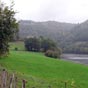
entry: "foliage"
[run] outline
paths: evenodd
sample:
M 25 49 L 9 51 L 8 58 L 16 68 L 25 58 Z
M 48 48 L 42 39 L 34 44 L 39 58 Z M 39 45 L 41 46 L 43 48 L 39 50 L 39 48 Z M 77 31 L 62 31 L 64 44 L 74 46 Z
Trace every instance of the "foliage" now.
M 9 47 L 8 43 L 13 35 L 16 31 L 16 29 L 18 25 L 16 19 L 14 17 L 15 13 L 13 9 L 13 5 L 10 6 L 10 7 L 3 5 L 5 4 L 0 4 L 0 56 L 7 55 L 9 51 Z
M 18 51 L 18 48 L 16 46 L 14 50 L 17 51 Z
M 41 50 L 42 48 L 44 52 L 45 52 L 50 49 L 53 48 L 57 48 L 56 43 L 52 40 L 48 38 L 48 40 L 46 37 L 46 39 L 42 37 L 42 39 L 40 36 L 41 46 Z
M 64 52 L 70 53 L 81 54 L 88 54 L 88 42 L 78 42 L 74 43 L 64 48 Z
M 45 39 L 42 37 L 37 38 L 35 37 L 29 37 L 31 38 L 26 38 L 25 43 L 26 50 L 31 51 L 41 51 L 46 52 L 48 50 L 54 48 L 52 49 L 56 49 L 57 48 L 56 43 L 49 39 Z
M 40 51 L 40 42 L 38 38 L 34 37 L 33 38 L 31 37 L 32 38 L 27 38 L 25 41 L 25 46 L 26 50 L 31 51 Z
M 56 51 L 51 50 L 47 50 L 45 53 L 45 57 L 46 56 L 54 58 L 58 58 L 59 57 L 59 53 Z
M 63 23 L 55 21 L 48 21 L 42 22 L 38 22 L 27 20 L 21 20 L 19 23 L 19 31 L 20 29 L 19 33 L 20 39 L 23 39 L 30 35 L 31 36 L 36 36 L 37 37 L 42 36 L 46 38 L 52 39 L 52 40 L 60 42 L 58 41 L 61 40 L 62 40 L 67 37 L 70 30 L 75 26 L 77 25 L 75 24 L 67 23 Z

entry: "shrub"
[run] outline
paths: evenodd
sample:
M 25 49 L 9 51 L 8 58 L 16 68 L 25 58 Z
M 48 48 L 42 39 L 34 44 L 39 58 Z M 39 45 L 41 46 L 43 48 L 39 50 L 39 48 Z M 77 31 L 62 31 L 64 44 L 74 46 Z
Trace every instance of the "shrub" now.
M 59 53 L 56 51 L 51 50 L 47 50 L 45 53 L 45 56 L 54 58 L 58 58 L 59 57 Z
M 18 48 L 16 46 L 14 50 L 17 51 L 18 51 Z

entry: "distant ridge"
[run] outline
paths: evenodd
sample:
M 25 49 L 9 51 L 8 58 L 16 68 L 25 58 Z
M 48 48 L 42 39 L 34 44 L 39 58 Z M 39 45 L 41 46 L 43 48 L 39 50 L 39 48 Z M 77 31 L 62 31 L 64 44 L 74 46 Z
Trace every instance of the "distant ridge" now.
M 73 28 L 76 24 L 67 23 L 63 23 L 55 21 L 51 21 L 37 22 L 29 20 L 22 20 L 20 21 L 19 22 L 19 34 L 20 38 L 24 38 L 28 36 L 34 36 L 32 35 L 37 36 L 41 36 L 52 37 L 50 36 L 54 37 L 54 35 L 59 35 L 57 34 L 61 35 L 61 32 L 65 32 Z
M 85 49 L 86 51 L 88 47 L 86 47 L 86 49 L 85 48 L 86 44 L 88 44 L 88 20 L 86 20 L 86 21 L 79 24 L 66 23 L 54 21 L 51 21 L 37 22 L 29 20 L 21 20 L 19 23 L 19 35 L 20 39 L 23 39 L 27 37 L 28 36 L 34 36 L 38 37 L 41 36 L 49 38 L 53 40 L 58 43 L 58 45 L 64 50 L 65 48 L 65 52 L 66 51 L 71 49 L 72 50 L 76 48 L 79 48 L 79 51 L 81 46 L 82 48 L 81 52 L 84 48 Z

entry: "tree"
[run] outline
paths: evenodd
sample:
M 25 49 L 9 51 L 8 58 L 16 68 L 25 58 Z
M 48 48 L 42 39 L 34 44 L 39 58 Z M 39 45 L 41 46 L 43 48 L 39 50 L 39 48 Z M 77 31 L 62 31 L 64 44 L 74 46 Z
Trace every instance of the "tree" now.
M 15 33 L 18 26 L 18 24 L 15 18 L 14 19 L 15 11 L 13 9 L 13 4 L 9 7 L 10 6 L 6 6 L 2 3 L 1 5 L 0 3 L 0 56 L 7 55 L 9 51 L 9 47 L 8 42 L 9 42 L 11 38 L 14 34 Z
M 27 38 L 25 41 L 25 46 L 28 51 L 40 51 L 40 43 L 39 39 L 35 37 L 30 37 L 32 38 Z
M 38 38 L 34 37 L 26 38 L 26 39 L 24 43 L 25 43 L 25 47 L 27 51 L 34 51 L 39 52 L 37 51 L 44 52 L 46 56 L 51 57 L 57 58 L 60 57 L 61 53 L 62 53 L 60 48 L 57 47 L 55 42 L 50 39 L 45 38 L 41 36 Z
M 44 51 L 45 52 L 50 49 L 53 49 L 57 48 L 56 45 L 56 43 L 50 39 L 46 39 L 42 38 L 41 41 L 41 47 Z

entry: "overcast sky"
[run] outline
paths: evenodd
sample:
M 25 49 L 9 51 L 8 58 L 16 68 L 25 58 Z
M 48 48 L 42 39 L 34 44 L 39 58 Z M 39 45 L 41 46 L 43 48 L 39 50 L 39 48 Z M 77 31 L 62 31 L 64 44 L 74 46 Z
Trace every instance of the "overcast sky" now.
M 40 21 L 53 20 L 61 22 L 77 23 L 83 22 L 84 21 L 88 19 L 88 0 L 14 0 L 15 4 L 14 9 L 18 12 L 16 18 L 17 16 L 17 19 L 29 20 Z M 1 0 L 5 2 L 6 3 L 10 3 L 8 2 L 12 0 L 10 0 Z

